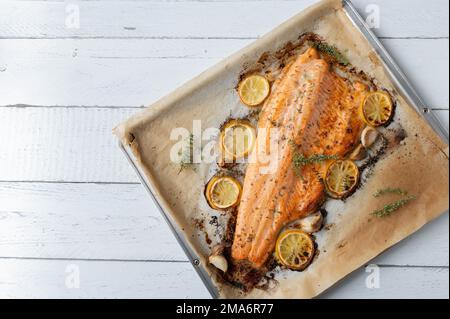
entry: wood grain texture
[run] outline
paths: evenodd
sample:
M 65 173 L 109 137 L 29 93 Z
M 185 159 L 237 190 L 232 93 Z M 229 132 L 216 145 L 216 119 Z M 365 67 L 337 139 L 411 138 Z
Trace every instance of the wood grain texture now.
M 281 23 L 315 2 L 315 0 L 299 0 L 295 1 L 268 1 L 210 2 L 196 1 L 192 2 L 156 1 L 77 1 L 80 20 L 79 29 L 72 26 L 70 16 L 74 11 L 63 2 L 33 1 L 1 1 L 0 37 L 5 38 L 65 38 L 69 37 L 86 38 L 194 38 L 209 38 L 213 37 L 234 38 L 254 38 L 263 35 Z M 448 1 L 444 0 L 428 1 L 425 6 L 423 0 L 398 0 L 394 1 L 378 0 L 353 0 L 361 15 L 366 15 L 367 6 L 373 4 L 378 5 L 381 14 L 380 29 L 375 31 L 382 37 L 448 37 L 448 28 L 441 28 L 437 21 L 442 21 L 443 25 L 448 25 Z
M 0 259 L 0 298 L 112 298 L 210 298 L 209 294 L 190 264 L 186 263 L 129 262 L 85 261 L 30 260 Z M 76 288 L 76 283 L 70 279 L 79 272 L 79 288 Z
M 449 273 L 447 268 L 413 268 L 409 267 L 405 268 L 401 267 L 397 268 L 384 267 L 380 269 L 380 287 L 377 289 L 370 289 L 365 286 L 366 281 L 371 272 L 365 271 L 371 268 L 363 268 L 351 274 L 340 283 L 339 283 L 330 290 L 321 296 L 321 298 L 340 299 L 402 299 L 448 299 Z
M 117 139 L 112 135 L 112 128 L 138 110 L 134 109 L 70 108 L 22 108 L 0 108 L 0 139 L 4 151 L 0 153 L 0 179 L 5 180 L 95 182 L 137 182 L 134 172 L 125 160 L 122 153 L 118 147 Z
M 84 298 L 200 298 L 209 296 L 152 202 L 140 185 L 118 148 L 110 129 L 144 105 L 148 105 L 207 68 L 251 42 L 315 1 L 311 0 L 276 1 L 272 0 L 180 1 L 74 1 L 80 8 L 80 28 L 70 28 L 66 23 L 70 8 L 67 1 L 0 1 L 0 173 L 0 298 Z M 444 0 L 352 0 L 365 17 L 370 4 L 378 5 L 381 15 L 381 28 L 375 31 L 431 108 L 444 109 L 436 112 L 447 128 L 449 124 L 448 63 L 448 1 Z M 332 298 L 448 298 L 449 217 L 447 213 L 372 261 L 381 265 L 381 289 L 366 289 L 365 282 L 368 274 L 361 268 L 323 297 Z M 80 289 L 68 289 L 65 284 L 71 264 L 80 269 Z
M 45 181 L 123 183 L 137 182 L 134 172 L 128 164 L 118 147 L 116 138 L 112 134 L 111 129 L 138 110 L 133 108 L 114 108 L 110 109 L 102 108 L 4 107 L 0 109 L 0 141 L 2 148 L 0 155 L 0 181 Z M 436 111 L 437 115 L 444 120 L 448 117 L 448 111 Z
M 58 258 L 144 260 L 179 260 L 186 261 L 187 259 L 154 204 L 141 185 L 70 184 L 26 183 L 0 183 L 0 256 L 9 257 Z
M 209 298 L 208 293 L 195 273 L 190 264 L 184 263 L 115 262 L 85 261 L 28 260 L 0 259 L 0 298 L 102 298 L 106 296 L 113 298 Z M 380 285 L 378 289 L 369 289 L 366 285 L 366 280 L 368 275 L 363 268 L 351 275 L 341 284 L 332 288 L 321 297 L 326 298 L 399 298 L 448 298 L 449 282 L 449 269 L 422 268 L 389 268 L 380 268 Z M 76 282 L 71 279 L 79 273 L 79 288 L 72 288 Z
M 0 183 L 0 257 L 66 258 L 85 259 L 148 260 L 157 260 L 188 261 L 175 240 L 154 204 L 141 185 L 79 184 L 53 183 Z M 374 260 L 374 263 L 385 265 L 448 266 L 449 218 L 446 214 Z
M 238 39 L 194 40 L 190 39 L 172 40 L 134 39 L 122 40 L 0 40 L 0 86 L 0 105 L 25 104 L 51 106 L 129 106 L 136 107 L 150 104 L 216 63 L 253 41 Z M 382 41 L 427 103 L 433 108 L 449 108 L 449 87 L 448 71 L 449 39 L 432 40 L 412 39 L 387 39 Z

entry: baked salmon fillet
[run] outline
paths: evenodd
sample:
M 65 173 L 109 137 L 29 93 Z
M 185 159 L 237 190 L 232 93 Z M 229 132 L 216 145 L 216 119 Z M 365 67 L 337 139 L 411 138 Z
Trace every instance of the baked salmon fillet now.
M 321 178 L 327 166 L 326 162 L 303 166 L 298 170 L 294 170 L 293 161 L 297 153 L 307 157 L 318 154 L 342 157 L 354 149 L 364 125 L 358 114 L 359 106 L 368 89 L 365 85 L 348 81 L 331 70 L 329 64 L 320 57 L 316 49 L 310 48 L 283 69 L 277 80 L 273 85 L 271 94 L 263 105 L 258 124 L 256 146 L 251 154 L 245 177 L 232 248 L 232 257 L 236 260 L 247 260 L 256 268 L 260 268 L 268 259 L 274 249 L 278 235 L 284 226 L 317 210 L 323 202 L 325 193 Z

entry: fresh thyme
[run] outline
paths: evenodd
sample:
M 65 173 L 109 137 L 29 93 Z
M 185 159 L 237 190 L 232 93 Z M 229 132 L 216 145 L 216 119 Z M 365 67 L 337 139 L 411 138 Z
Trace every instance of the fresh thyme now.
M 348 66 L 350 63 L 348 59 L 334 46 L 332 46 L 322 42 L 314 42 L 314 47 L 321 52 L 326 54 L 331 57 L 335 60 L 340 64 L 344 66 Z
M 183 155 L 181 157 L 180 164 L 179 162 L 180 168 L 178 174 L 179 174 L 184 170 L 189 168 L 194 169 L 193 166 L 193 161 L 192 156 L 193 152 L 194 136 L 191 132 L 187 140 L 187 147 L 184 148 L 183 153 L 181 154 L 181 149 L 178 155 Z
M 383 189 L 379 189 L 373 196 L 376 198 L 378 198 L 386 194 L 395 194 L 403 196 L 407 196 L 408 194 L 408 192 L 399 188 L 387 188 Z
M 393 213 L 407 204 L 411 201 L 417 198 L 413 195 L 407 197 L 397 201 L 385 205 L 382 209 L 376 210 L 371 215 L 381 218 L 388 216 L 389 216 Z
M 293 164 L 296 175 L 301 176 L 301 170 L 304 166 L 312 164 L 319 163 L 330 160 L 337 160 L 339 157 L 335 155 L 315 154 L 308 157 L 307 157 L 300 153 L 295 153 L 293 159 Z

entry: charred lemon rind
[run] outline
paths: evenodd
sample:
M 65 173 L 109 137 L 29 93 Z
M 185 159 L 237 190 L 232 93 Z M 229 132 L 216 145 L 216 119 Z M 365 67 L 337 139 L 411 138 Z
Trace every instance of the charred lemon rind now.
M 206 200 L 208 204 L 211 208 L 216 210 L 218 209 L 213 203 L 211 200 L 210 194 L 211 190 L 211 187 L 215 181 L 216 181 L 218 177 L 217 176 L 213 176 L 208 182 L 206 185 L 204 192 L 204 195 Z
M 385 126 L 389 124 L 393 118 L 394 114 L 394 104 L 391 96 L 387 92 L 381 91 L 375 91 L 367 94 L 361 103 L 360 109 L 360 113 L 362 118 L 366 124 L 372 127 L 378 127 Z
M 324 180 L 325 188 L 327 193 L 331 198 L 338 199 L 344 199 L 350 196 L 357 188 L 359 184 L 360 180 L 360 171 L 358 167 L 354 161 L 349 159 L 342 160 L 336 160 L 330 163 L 326 171 Z M 346 185 L 342 185 L 343 182 Z
M 205 190 L 205 197 L 208 204 L 212 209 L 217 210 L 227 210 L 235 207 L 239 205 L 241 197 L 242 191 L 242 184 L 233 177 L 229 176 L 213 176 L 207 184 Z M 226 203 L 219 203 L 217 196 L 229 197 L 232 199 Z M 222 185 L 226 185 L 226 187 L 219 187 Z M 219 192 L 229 192 L 225 194 Z
M 314 257 L 316 248 L 315 249 L 315 244 L 311 236 L 303 230 L 297 229 L 291 229 L 283 231 L 279 236 L 276 243 L 275 258 L 280 264 L 292 270 L 301 271 L 307 268 L 311 263 Z

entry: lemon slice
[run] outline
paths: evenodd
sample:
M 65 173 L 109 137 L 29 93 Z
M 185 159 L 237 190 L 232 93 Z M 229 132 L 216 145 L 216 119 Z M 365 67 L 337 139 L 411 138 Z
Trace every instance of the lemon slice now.
M 338 199 L 343 198 L 349 195 L 357 187 L 359 180 L 360 173 L 358 168 L 354 161 L 350 160 L 338 160 L 331 163 L 328 168 L 324 180 L 327 191 L 330 196 Z
M 377 91 L 369 93 L 364 99 L 361 105 L 361 113 L 364 120 L 367 124 L 371 126 L 376 127 L 384 125 L 389 122 L 393 114 L 393 103 L 390 95 L 384 92 Z
M 263 103 L 268 96 L 270 92 L 270 85 L 268 80 L 264 76 L 258 75 L 250 75 L 242 80 L 239 84 L 238 89 L 238 93 L 242 102 L 246 105 L 252 107 L 257 106 Z
M 227 159 L 230 158 L 235 160 L 242 158 L 246 156 L 250 153 L 254 146 L 256 138 L 256 130 L 251 124 L 246 121 L 238 120 L 230 120 L 223 128 L 220 137 L 220 143 L 221 149 Z
M 301 230 L 294 229 L 292 230 L 287 230 L 280 234 L 276 243 L 276 251 L 275 251 L 277 259 L 284 265 L 289 268 L 295 270 L 303 270 L 308 266 L 314 256 L 315 248 L 314 243 L 310 235 Z
M 233 207 L 237 206 L 239 203 L 242 190 L 241 184 L 235 179 L 226 175 L 225 177 L 213 177 L 209 182 L 206 188 L 205 194 L 207 200 L 209 204 L 213 209 L 224 210 Z

